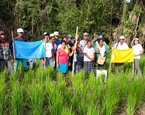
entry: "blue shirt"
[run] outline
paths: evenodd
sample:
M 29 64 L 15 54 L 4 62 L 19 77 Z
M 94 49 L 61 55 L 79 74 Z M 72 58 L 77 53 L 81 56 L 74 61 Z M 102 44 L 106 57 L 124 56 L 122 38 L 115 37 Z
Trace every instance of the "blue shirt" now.
M 57 39 L 55 42 L 55 43 L 57 46 L 62 43 L 61 42 L 61 41 Z

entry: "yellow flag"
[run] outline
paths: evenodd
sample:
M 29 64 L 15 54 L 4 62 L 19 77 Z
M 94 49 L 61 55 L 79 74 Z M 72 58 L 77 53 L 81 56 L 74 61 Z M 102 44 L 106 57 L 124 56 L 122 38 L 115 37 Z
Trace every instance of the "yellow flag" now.
M 124 50 L 120 50 L 116 48 L 114 48 L 112 49 L 112 53 L 111 62 L 114 63 L 120 63 L 129 62 L 133 62 L 134 57 L 133 53 L 133 49 L 132 48 Z

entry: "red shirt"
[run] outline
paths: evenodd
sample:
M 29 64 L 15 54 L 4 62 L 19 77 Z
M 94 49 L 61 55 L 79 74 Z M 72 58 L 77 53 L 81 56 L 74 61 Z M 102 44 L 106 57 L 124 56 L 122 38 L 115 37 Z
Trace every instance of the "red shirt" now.
M 68 58 L 69 50 L 67 48 L 64 50 L 63 51 L 60 47 L 57 51 L 58 58 L 58 62 L 64 64 L 68 63 Z

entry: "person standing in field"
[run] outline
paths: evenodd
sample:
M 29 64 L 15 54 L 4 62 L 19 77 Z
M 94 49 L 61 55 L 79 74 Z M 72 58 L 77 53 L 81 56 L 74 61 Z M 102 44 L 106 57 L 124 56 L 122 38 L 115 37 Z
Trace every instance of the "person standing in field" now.
M 66 74 L 68 71 L 68 62 L 69 56 L 72 56 L 74 51 L 74 49 L 70 54 L 70 52 L 66 45 L 68 44 L 64 41 L 62 41 L 61 44 L 61 49 L 60 47 L 57 51 L 57 55 L 56 60 L 57 70 L 64 74 L 64 79 L 66 79 Z
M 88 34 L 86 31 L 83 35 L 83 40 L 80 41 L 80 46 L 82 50 L 83 51 L 86 46 L 88 39 L 89 39 Z
M 50 35 L 50 40 L 52 44 L 53 49 L 52 50 L 53 61 L 53 65 L 56 69 L 56 58 L 57 46 L 55 42 L 56 40 L 53 33 L 51 34 Z
M 62 43 L 61 42 L 59 39 L 59 33 L 60 32 L 56 31 L 54 32 L 54 36 L 56 40 L 55 42 L 57 46 Z
M 74 54 L 74 62 L 75 66 L 74 64 L 75 70 L 74 68 L 75 73 L 79 72 L 82 68 L 83 70 L 83 55 L 84 57 L 83 52 L 80 46 L 80 41 L 78 41 L 76 46 L 76 50 Z
M 42 60 L 41 58 L 42 66 L 44 68 L 49 66 L 53 66 L 54 62 L 53 64 L 53 51 L 52 53 L 53 48 L 52 43 L 50 41 L 50 37 L 46 31 L 44 34 L 44 38 L 45 44 L 44 42 L 45 46 L 45 56 Z
M 94 46 L 94 47 L 96 55 L 96 60 L 98 60 L 97 63 L 97 67 L 100 68 L 104 68 L 105 66 L 104 67 L 105 64 L 105 60 L 106 62 L 105 57 L 109 52 L 108 46 L 105 44 L 103 38 L 99 38 L 97 41 L 99 43 Z M 100 61 L 100 62 L 99 63 L 99 61 Z
M 120 36 L 119 38 L 119 42 L 117 42 L 114 46 L 114 48 L 116 48 L 120 50 L 130 49 L 129 48 L 127 44 L 126 42 L 125 44 L 125 37 L 124 36 Z M 124 63 L 115 63 L 115 67 L 117 67 L 113 69 L 118 70 L 116 69 L 120 70 L 124 70 Z
M 67 40 L 67 47 L 68 47 L 71 54 L 72 51 L 72 47 L 73 49 L 74 45 L 71 40 L 72 40 L 72 38 L 71 34 L 69 34 L 66 36 Z M 73 55 L 69 57 L 69 68 L 68 66 L 69 71 L 72 71 L 73 59 Z
M 93 47 L 92 48 L 92 43 L 89 39 L 87 42 L 86 48 L 85 46 L 83 53 L 84 53 L 84 60 L 83 58 L 84 62 L 83 66 L 85 71 L 88 76 L 94 68 L 95 52 L 95 51 Z
M 139 44 L 139 39 L 138 38 L 134 38 L 133 41 L 133 48 L 132 46 L 134 53 L 134 71 L 135 75 L 139 75 L 137 76 L 142 77 L 142 74 L 139 63 L 140 61 L 140 56 L 143 52 L 143 49 L 140 43 Z
M 28 71 L 27 60 L 28 59 L 22 59 L 17 58 L 15 59 L 14 68 L 15 72 L 16 71 L 19 65 L 20 60 L 21 61 L 25 71 Z M 26 42 L 27 41 L 24 35 L 24 30 L 22 28 L 18 28 L 20 29 L 17 29 L 17 35 L 14 40 L 17 41 L 21 41 Z
M 1 72 L 4 71 L 5 67 L 9 68 L 8 69 L 8 73 L 10 74 L 13 70 L 13 68 L 12 64 L 14 60 L 13 59 L 13 52 L 12 41 L 11 41 L 8 39 L 7 39 L 4 31 L 0 31 L 0 70 Z

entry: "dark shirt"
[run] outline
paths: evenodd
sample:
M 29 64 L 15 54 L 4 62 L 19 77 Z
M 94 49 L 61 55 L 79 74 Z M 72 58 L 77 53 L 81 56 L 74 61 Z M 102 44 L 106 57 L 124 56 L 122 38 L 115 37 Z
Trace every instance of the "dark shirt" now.
M 82 49 L 80 47 L 76 49 L 77 58 L 76 56 L 77 63 L 78 62 L 82 62 L 83 60 L 83 55 L 84 57 Z
M 12 41 L 7 39 L 6 40 L 2 41 L 4 40 L 0 40 L 0 59 L 3 60 L 10 60 L 13 56 L 13 52 Z
M 55 42 L 55 43 L 57 46 L 62 43 L 61 42 L 61 41 L 57 39 Z
M 16 36 L 14 40 L 17 41 L 24 41 L 24 42 L 28 41 L 26 37 L 22 37 L 21 39 L 17 37 Z

